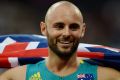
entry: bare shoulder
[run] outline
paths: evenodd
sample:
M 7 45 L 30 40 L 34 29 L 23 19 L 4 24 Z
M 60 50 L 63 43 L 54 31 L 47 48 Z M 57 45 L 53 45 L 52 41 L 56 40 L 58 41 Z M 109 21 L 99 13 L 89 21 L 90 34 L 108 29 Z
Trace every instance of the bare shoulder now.
M 120 80 L 120 71 L 118 71 L 112 68 L 107 67 L 103 67 L 99 66 L 98 69 L 98 80 Z
M 26 72 L 26 65 L 22 66 L 20 66 L 18 67 L 12 68 L 3 73 L 0 77 L 0 80 L 25 80 Z

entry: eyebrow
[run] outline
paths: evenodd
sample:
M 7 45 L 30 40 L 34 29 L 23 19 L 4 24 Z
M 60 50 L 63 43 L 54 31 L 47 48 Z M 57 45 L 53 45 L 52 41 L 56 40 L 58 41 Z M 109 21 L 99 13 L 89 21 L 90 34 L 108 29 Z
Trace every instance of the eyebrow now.
M 59 25 L 63 26 L 66 25 L 62 22 L 57 22 L 52 25 L 54 26 L 58 26 Z
M 55 26 L 57 24 L 61 25 L 65 25 L 64 24 L 63 22 L 59 22 L 55 23 Z
M 53 24 L 55 25 L 65 25 L 64 22 L 57 22 L 55 23 Z M 69 25 L 79 25 L 80 27 L 80 24 L 78 23 L 72 23 Z
M 78 27 L 81 26 L 77 23 L 73 23 L 69 25 L 72 26 Z

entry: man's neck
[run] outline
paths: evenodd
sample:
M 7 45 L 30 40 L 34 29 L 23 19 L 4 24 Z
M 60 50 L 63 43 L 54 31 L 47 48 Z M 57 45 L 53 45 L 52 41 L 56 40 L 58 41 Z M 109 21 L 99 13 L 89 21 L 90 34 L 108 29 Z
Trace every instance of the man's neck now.
M 63 72 L 65 76 L 66 75 L 70 74 L 76 71 L 79 65 L 78 61 L 77 60 L 76 54 L 72 55 L 74 56 L 70 56 L 72 57 L 68 59 L 68 60 L 60 58 L 57 56 L 52 56 L 54 55 L 50 56 L 49 54 L 49 56 L 46 60 L 46 65 L 48 69 L 56 74 L 60 75 L 60 76 L 64 76 L 60 74 L 63 74 Z

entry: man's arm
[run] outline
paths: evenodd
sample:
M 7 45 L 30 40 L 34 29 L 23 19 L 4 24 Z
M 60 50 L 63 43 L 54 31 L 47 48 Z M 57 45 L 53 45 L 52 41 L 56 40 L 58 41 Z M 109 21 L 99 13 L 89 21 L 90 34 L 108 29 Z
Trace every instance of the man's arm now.
M 98 70 L 98 80 L 120 80 L 120 71 L 118 71 L 112 68 L 104 67 L 100 67 L 99 65 Z
M 2 74 L 0 76 L 0 80 L 25 80 L 26 72 L 26 66 L 18 66 L 20 67 L 16 67 L 8 70 Z

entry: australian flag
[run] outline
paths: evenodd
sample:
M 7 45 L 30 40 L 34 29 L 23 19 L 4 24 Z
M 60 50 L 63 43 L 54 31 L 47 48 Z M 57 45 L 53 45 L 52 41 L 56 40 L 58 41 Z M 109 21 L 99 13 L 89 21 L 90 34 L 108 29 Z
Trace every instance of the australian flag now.
M 31 63 L 33 64 L 39 61 L 44 60 L 44 58 L 48 56 L 47 48 L 48 46 L 46 37 L 39 35 L 35 35 L 19 34 L 13 34 L 11 35 L 4 35 L 0 36 L 0 67 L 3 68 L 8 68 L 17 66 Z M 106 46 L 93 44 L 80 43 L 78 47 L 77 53 L 78 57 L 85 57 L 85 61 L 86 61 L 94 65 L 95 64 L 103 66 L 108 66 L 114 68 L 118 70 L 120 70 L 120 49 L 118 49 Z M 85 76 L 87 75 L 86 73 Z
M 76 80 L 94 80 L 94 78 L 93 74 L 78 74 L 77 77 L 78 79 Z

